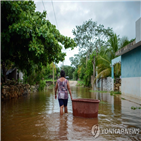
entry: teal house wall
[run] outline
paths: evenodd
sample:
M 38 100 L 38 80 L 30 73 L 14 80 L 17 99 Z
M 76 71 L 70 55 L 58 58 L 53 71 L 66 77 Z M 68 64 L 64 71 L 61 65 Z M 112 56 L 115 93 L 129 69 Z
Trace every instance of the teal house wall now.
M 121 89 L 122 95 L 126 96 L 125 98 L 135 102 L 141 104 L 141 46 L 137 46 L 139 47 L 135 48 L 132 50 L 122 55 L 121 56 Z
M 121 63 L 122 61 L 121 66 L 121 76 L 122 78 L 135 77 L 141 77 L 141 46 L 138 47 L 126 53 L 121 56 Z

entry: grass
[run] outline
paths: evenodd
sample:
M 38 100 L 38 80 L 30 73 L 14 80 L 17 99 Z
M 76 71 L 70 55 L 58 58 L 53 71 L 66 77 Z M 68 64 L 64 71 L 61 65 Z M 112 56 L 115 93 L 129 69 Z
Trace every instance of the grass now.
M 121 97 L 121 99 L 125 100 L 126 99 Z
M 111 91 L 110 94 L 111 95 L 115 96 L 117 94 L 121 94 L 121 92 L 117 91 Z
M 79 81 L 81 80 L 77 81 L 77 86 L 81 86 L 85 85 L 85 82 L 83 81 Z
M 53 79 L 46 79 L 43 81 L 52 81 L 53 83 Z M 54 79 L 54 81 L 57 81 L 57 79 Z
M 50 85 L 49 88 L 50 89 L 54 88 L 54 85 Z
M 132 110 L 141 109 L 141 107 L 136 107 L 132 106 L 131 108 Z
M 90 90 L 90 92 L 99 92 L 104 93 L 108 93 L 108 91 L 104 91 L 94 90 Z
M 99 102 L 102 104 L 107 104 L 107 102 L 101 101 Z

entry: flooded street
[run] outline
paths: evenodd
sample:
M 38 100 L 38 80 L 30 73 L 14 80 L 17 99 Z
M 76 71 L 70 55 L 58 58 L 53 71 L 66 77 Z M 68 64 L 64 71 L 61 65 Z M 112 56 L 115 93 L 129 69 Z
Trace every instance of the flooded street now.
M 102 101 L 99 105 L 99 111 L 98 118 L 89 119 L 77 117 L 74 117 L 72 113 L 72 103 L 69 96 L 68 107 L 68 113 L 60 117 L 59 110 L 59 104 L 57 99 L 54 99 L 54 89 L 49 89 L 43 92 L 32 93 L 26 96 L 6 101 L 2 101 L 1 114 L 1 137 L 2 141 L 25 141 L 27 140 L 32 141 L 55 140 L 94 140 L 93 136 L 91 130 L 93 125 L 98 124 L 101 129 L 110 128 L 140 128 L 140 135 L 130 135 L 100 134 L 98 138 L 95 139 L 96 140 L 141 140 L 141 109 L 132 110 L 131 107 L 134 106 L 140 107 L 140 105 L 121 99 L 122 95 L 114 96 L 109 95 L 111 94 L 102 93 L 98 93 L 90 92 L 90 88 L 78 87 L 71 87 L 72 95 L 73 98 L 87 98 L 98 99 Z

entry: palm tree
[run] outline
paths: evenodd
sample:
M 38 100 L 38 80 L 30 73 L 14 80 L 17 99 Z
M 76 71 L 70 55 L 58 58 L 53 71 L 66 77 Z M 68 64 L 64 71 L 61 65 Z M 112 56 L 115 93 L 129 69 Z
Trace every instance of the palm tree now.
M 103 81 L 103 78 L 110 76 L 111 76 L 111 60 L 115 58 L 116 57 L 115 54 L 119 49 L 134 41 L 136 39 L 132 39 L 129 41 L 127 37 L 124 37 L 120 39 L 116 34 L 113 34 L 110 38 L 107 43 L 109 45 L 106 47 L 102 47 L 100 48 L 98 56 L 97 55 L 96 60 L 97 72 L 98 74 L 94 80 L 95 83 L 96 79 L 101 78 Z M 118 63 L 114 65 L 114 76 L 119 77 L 121 74 L 121 65 L 122 64 Z
M 95 83 L 96 79 L 100 78 L 104 78 L 110 76 L 111 76 L 111 60 L 115 58 L 115 53 L 118 51 L 119 47 L 119 39 L 117 35 L 115 34 L 113 34 L 108 41 L 109 46 L 108 47 L 109 48 L 105 49 L 106 47 L 104 48 L 105 47 L 101 47 L 101 49 L 97 57 L 96 56 L 97 72 L 98 74 L 94 81 Z M 119 75 L 121 71 L 120 70 L 120 66 L 121 68 L 120 64 L 115 65 L 116 69 L 115 68 L 115 72 L 116 76 L 117 74 Z
M 98 75 L 96 77 L 94 81 L 96 81 L 96 79 L 101 78 L 99 77 L 104 78 L 111 75 L 111 65 L 110 67 L 112 56 L 111 58 L 111 54 L 102 51 L 102 53 L 101 51 L 97 57 L 96 56 L 97 71 Z
M 116 57 L 115 54 L 119 49 L 119 44 L 120 38 L 115 34 L 113 34 L 108 41 L 108 50 L 107 48 L 106 52 L 110 52 L 112 57 L 112 59 Z

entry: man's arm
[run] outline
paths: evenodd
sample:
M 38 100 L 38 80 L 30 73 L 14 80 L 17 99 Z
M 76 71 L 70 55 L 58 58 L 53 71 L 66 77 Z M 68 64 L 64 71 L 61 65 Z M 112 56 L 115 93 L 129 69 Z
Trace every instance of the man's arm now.
M 69 83 L 67 80 L 67 86 L 69 93 L 71 97 L 71 101 L 72 100 L 72 96 Z
M 55 92 L 55 100 L 57 97 L 56 93 L 58 88 L 58 83 L 56 81 Z

